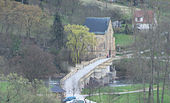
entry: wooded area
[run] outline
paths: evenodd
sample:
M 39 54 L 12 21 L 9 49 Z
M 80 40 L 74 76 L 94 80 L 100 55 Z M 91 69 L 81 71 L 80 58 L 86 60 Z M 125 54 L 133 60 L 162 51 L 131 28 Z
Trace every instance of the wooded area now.
M 169 101 L 170 94 L 166 93 L 170 91 L 170 76 L 169 78 L 170 70 L 170 56 L 170 28 L 170 5 L 169 0 L 118 0 L 114 2 L 109 2 L 105 0 L 100 0 L 107 7 L 102 8 L 97 5 L 85 5 L 82 0 L 0 0 L 0 103 L 27 103 L 57 103 L 53 94 L 49 93 L 47 89 L 42 82 L 41 79 L 46 79 L 51 76 L 56 77 L 62 77 L 71 71 L 68 67 L 75 66 L 83 60 L 89 60 L 95 57 L 93 54 L 89 54 L 88 51 L 91 51 L 96 44 L 96 41 L 94 37 L 95 34 L 89 32 L 89 28 L 83 26 L 86 17 L 111 17 L 111 21 L 123 21 L 123 29 L 117 28 L 113 28 L 116 33 L 132 34 L 130 36 L 133 40 L 129 39 L 129 44 L 123 44 L 117 46 L 123 46 L 123 48 L 132 50 L 133 56 L 128 60 L 119 61 L 119 63 L 114 65 L 118 66 L 117 70 L 123 72 L 120 76 L 124 76 L 124 78 L 128 79 L 133 83 L 140 83 L 142 86 L 143 92 L 139 94 L 142 98 L 136 99 L 141 103 L 168 103 L 164 101 Z M 133 19 L 133 13 L 136 8 L 141 9 L 145 11 L 150 10 L 154 11 L 156 20 L 156 28 L 152 27 L 148 30 L 142 32 L 136 28 L 132 29 Z M 115 3 L 119 5 L 128 6 L 130 14 L 121 11 L 120 8 L 110 9 L 107 5 L 108 3 L 113 4 Z M 118 42 L 121 44 L 118 34 L 117 34 Z M 110 99 L 108 103 L 113 103 L 115 102 Z M 90 89 L 99 88 L 96 86 L 94 87 L 90 87 Z M 128 39 L 120 39 L 124 41 Z M 113 96 L 117 98 L 117 94 Z M 130 103 L 130 99 L 126 102 Z M 147 87 L 149 91 L 146 91 Z

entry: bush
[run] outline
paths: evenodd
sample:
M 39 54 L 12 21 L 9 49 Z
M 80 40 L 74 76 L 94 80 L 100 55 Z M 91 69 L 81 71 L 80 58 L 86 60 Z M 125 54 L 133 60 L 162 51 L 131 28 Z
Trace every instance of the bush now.
M 126 24 L 124 31 L 125 34 L 132 34 L 132 25 L 128 24 Z
M 121 28 L 114 28 L 114 33 L 124 33 L 124 28 L 123 27 Z
M 114 28 L 114 32 L 117 33 L 128 34 L 132 34 L 132 25 L 130 24 L 122 24 L 122 27 L 120 28 Z
M 3 103 L 57 103 L 57 102 L 54 97 L 44 85 L 42 81 L 34 80 L 34 82 L 29 82 L 29 80 L 17 75 L 18 74 L 10 74 L 6 76 L 2 75 L 0 77 L 1 81 L 0 82 L 0 102 Z M 50 98 L 49 96 L 50 94 Z

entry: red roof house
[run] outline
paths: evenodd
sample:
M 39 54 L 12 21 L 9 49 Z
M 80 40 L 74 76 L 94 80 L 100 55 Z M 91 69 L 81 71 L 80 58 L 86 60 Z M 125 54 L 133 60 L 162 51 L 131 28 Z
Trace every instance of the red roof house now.
M 139 29 L 141 30 L 148 29 L 151 27 L 153 27 L 153 24 L 157 23 L 156 22 L 155 16 L 153 11 L 151 10 L 135 10 L 134 15 L 134 17 L 133 22 L 134 22 L 133 26 L 135 26 Z

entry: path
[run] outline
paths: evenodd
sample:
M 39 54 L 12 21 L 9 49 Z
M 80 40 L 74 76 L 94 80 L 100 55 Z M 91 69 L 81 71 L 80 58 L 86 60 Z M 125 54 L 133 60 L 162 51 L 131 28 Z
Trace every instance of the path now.
M 101 95 L 109 95 L 110 93 L 110 95 L 114 94 L 118 95 L 125 94 L 136 93 L 143 92 L 143 89 L 139 90 L 131 91 L 124 92 L 120 92 L 106 93 L 100 93 L 100 96 Z M 90 96 L 97 96 L 99 95 L 99 93 L 95 93 L 97 94 L 91 94 Z M 149 88 L 148 88 L 144 91 L 149 91 Z M 85 97 L 90 95 L 88 95 L 84 95 L 84 97 Z M 155 87 L 153 90 L 157 90 Z

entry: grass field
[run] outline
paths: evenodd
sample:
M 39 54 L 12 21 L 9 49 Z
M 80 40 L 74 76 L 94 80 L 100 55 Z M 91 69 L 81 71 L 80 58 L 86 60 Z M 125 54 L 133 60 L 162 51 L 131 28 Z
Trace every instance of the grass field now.
M 119 46 L 117 45 L 122 46 L 123 46 L 123 47 L 132 45 L 134 42 L 134 37 L 132 35 L 120 34 L 114 34 L 114 36 L 116 40 L 115 43 L 116 41 L 116 46 Z
M 0 91 L 5 91 L 8 84 L 5 82 L 0 82 Z
M 83 4 L 87 5 L 91 4 L 89 5 L 97 5 L 102 9 L 106 8 L 107 9 L 111 9 L 111 10 L 115 9 L 119 9 L 124 13 L 129 15 L 131 11 L 131 8 L 126 6 L 123 6 L 118 4 L 112 3 L 107 3 L 106 5 L 106 3 L 96 0 L 80 0 L 84 3 Z M 107 4 L 107 8 L 106 7 Z
M 100 90 L 100 93 L 105 93 L 110 92 L 108 93 L 117 92 L 124 92 L 131 91 L 140 90 L 144 87 L 143 86 L 142 84 L 135 84 L 133 85 L 124 86 L 116 87 L 108 87 L 110 86 L 101 87 L 100 89 L 98 88 L 94 89 L 93 92 L 94 93 L 99 93 Z M 89 89 L 83 89 L 82 94 L 88 94 L 89 93 Z M 145 87 L 148 88 L 149 86 L 149 84 L 146 84 Z M 154 85 L 154 88 L 156 88 L 156 85 Z
M 131 93 L 131 94 L 115 95 L 108 95 L 94 96 L 86 98 L 89 99 L 93 101 L 96 101 L 98 103 L 141 103 L 145 102 L 143 100 L 143 93 Z M 169 103 L 170 99 L 170 97 L 169 99 L 170 95 L 169 91 L 167 91 L 166 90 L 165 95 L 164 99 L 165 97 L 164 102 L 165 103 Z M 154 102 L 156 103 L 157 99 L 156 101 L 156 91 L 154 91 Z M 160 94 L 161 96 L 161 92 L 162 92 L 160 89 Z M 146 94 L 146 98 L 148 97 Z
M 87 99 L 94 101 L 98 103 L 141 103 L 145 102 L 143 100 L 143 93 L 141 92 L 137 93 L 131 93 L 127 94 L 115 95 L 111 94 L 113 95 L 102 95 L 87 97 Z M 168 90 L 165 91 L 164 103 L 169 103 L 170 99 L 169 96 L 170 98 L 170 91 Z M 124 89 L 123 91 L 129 91 L 137 89 L 137 88 L 132 89 L 131 87 L 127 86 L 123 87 L 120 88 L 120 87 L 117 88 Z M 156 91 L 155 89 L 154 94 L 154 99 L 155 103 L 156 103 L 156 97 L 157 99 Z M 160 88 L 160 98 L 161 96 L 162 91 Z M 146 99 L 148 96 L 148 92 L 146 92 Z M 136 87 L 140 87 L 140 85 L 136 85 Z

